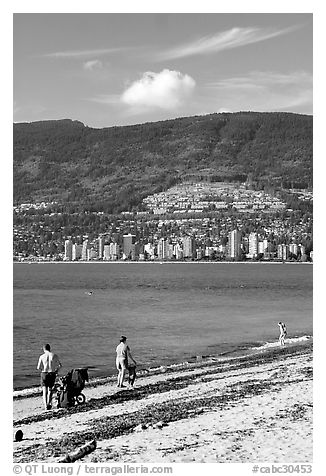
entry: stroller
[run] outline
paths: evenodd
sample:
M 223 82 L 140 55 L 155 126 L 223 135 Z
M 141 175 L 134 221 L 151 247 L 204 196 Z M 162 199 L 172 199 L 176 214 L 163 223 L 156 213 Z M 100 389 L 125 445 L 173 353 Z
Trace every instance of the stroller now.
M 85 381 L 88 381 L 88 368 L 77 368 L 69 371 L 66 376 L 62 377 L 59 385 L 57 389 L 57 408 L 66 408 L 74 406 L 76 404 L 81 404 L 85 402 L 86 398 L 82 391 L 85 386 Z

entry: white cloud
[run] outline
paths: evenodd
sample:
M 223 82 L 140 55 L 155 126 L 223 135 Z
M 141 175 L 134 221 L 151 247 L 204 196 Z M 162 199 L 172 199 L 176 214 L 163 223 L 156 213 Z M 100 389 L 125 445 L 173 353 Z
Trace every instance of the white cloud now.
M 140 80 L 135 81 L 131 85 L 121 96 L 121 101 L 126 104 L 133 107 L 169 109 L 174 109 L 181 105 L 185 99 L 191 95 L 196 85 L 195 80 L 187 74 L 183 74 L 177 71 L 172 71 L 165 69 L 159 73 L 149 72 L 145 72 Z
M 109 54 L 119 52 L 123 49 L 121 48 L 106 48 L 106 49 L 84 50 L 77 50 L 67 51 L 55 52 L 43 55 L 44 57 L 55 58 L 76 58 L 100 56 Z
M 94 102 L 101 104 L 108 105 L 115 105 L 120 104 L 120 95 L 116 94 L 108 94 L 106 95 L 97 95 L 93 97 L 87 98 L 86 99 L 86 100 Z
M 227 78 L 214 82 L 209 83 L 205 86 L 220 89 L 252 89 L 273 87 L 306 86 L 312 86 L 312 75 L 304 71 L 298 71 L 286 73 L 281 73 L 270 71 L 253 71 L 248 74 L 249 75 Z
M 202 37 L 195 41 L 168 50 L 157 55 L 157 59 L 160 60 L 174 59 L 178 58 L 203 54 L 209 54 L 225 50 L 239 47 L 273 38 L 293 31 L 300 28 L 296 26 L 278 30 L 264 30 L 260 28 L 254 27 L 241 28 L 237 27 L 231 29 L 214 35 Z
M 254 110 L 265 111 L 288 110 L 295 110 L 300 112 L 302 108 L 308 111 L 312 109 L 312 75 L 304 71 L 298 71 L 286 73 L 281 73 L 269 71 L 253 71 L 244 76 L 226 78 L 210 83 L 206 84 L 206 90 L 212 103 L 213 100 L 222 101 L 230 105 L 232 110 Z
M 90 60 L 83 63 L 83 68 L 86 70 L 92 71 L 97 69 L 101 69 L 103 67 L 103 63 L 99 60 Z

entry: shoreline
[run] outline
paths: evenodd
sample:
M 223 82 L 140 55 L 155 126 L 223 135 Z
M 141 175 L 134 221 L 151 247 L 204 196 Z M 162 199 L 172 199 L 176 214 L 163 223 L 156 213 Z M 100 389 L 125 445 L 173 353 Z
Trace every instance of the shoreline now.
M 281 347 L 270 348 L 253 355 L 236 357 L 229 360 L 197 363 L 191 367 L 171 370 L 158 374 L 141 376 L 136 381 L 135 390 L 117 389 L 114 382 L 103 382 L 96 385 L 88 384 L 84 390 L 87 400 L 85 404 L 66 409 L 43 411 L 41 395 L 14 400 L 14 431 L 21 428 L 25 436 L 22 442 L 14 442 L 14 462 L 52 462 L 93 439 L 97 440 L 96 452 L 82 458 L 81 462 L 241 462 L 265 461 L 274 462 L 312 462 L 312 341 Z
M 137 372 L 138 376 L 156 375 L 168 372 L 174 372 L 182 369 L 186 369 L 208 365 L 213 365 L 217 363 L 231 362 L 235 359 L 242 359 L 257 355 L 267 349 L 272 349 L 276 350 L 279 348 L 278 341 L 269 342 L 265 342 L 253 347 L 243 347 L 243 343 L 239 343 L 239 348 L 229 352 L 223 352 L 220 354 L 213 354 L 193 356 L 184 361 L 176 361 L 169 364 L 159 364 L 155 367 L 151 367 L 139 368 Z M 41 390 L 40 385 L 33 385 L 26 387 L 13 387 L 13 398 L 26 398 L 38 394 Z M 116 380 L 116 373 L 108 375 L 98 375 L 90 378 L 89 385 L 100 385 L 108 383 Z M 312 342 L 312 335 L 305 335 L 288 338 L 286 348 L 293 346 Z M 60 374 L 60 377 L 64 376 Z
M 104 264 L 160 264 L 158 265 L 165 264 L 209 264 L 251 264 L 256 265 L 267 264 L 284 265 L 282 264 L 291 265 L 312 265 L 315 264 L 311 261 L 302 262 L 282 261 L 171 261 L 173 260 L 167 261 L 154 260 L 152 261 L 148 260 L 144 261 L 139 260 L 131 261 L 118 260 L 96 261 L 79 261 L 43 261 L 13 261 L 13 264 L 29 264 L 27 265 L 36 264 Z

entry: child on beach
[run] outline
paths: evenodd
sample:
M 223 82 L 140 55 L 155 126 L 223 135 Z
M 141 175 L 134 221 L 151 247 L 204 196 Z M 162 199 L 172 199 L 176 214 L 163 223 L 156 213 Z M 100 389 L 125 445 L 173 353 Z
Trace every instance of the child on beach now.
M 285 338 L 287 335 L 287 329 L 285 323 L 279 322 L 278 324 L 280 329 L 280 333 L 279 340 L 280 345 L 283 346 L 285 345 Z
M 127 346 L 127 352 L 128 366 L 128 370 L 129 374 L 128 379 L 129 388 L 133 388 L 136 377 L 136 367 L 137 363 L 136 362 L 133 358 L 131 354 L 131 352 L 129 346 Z

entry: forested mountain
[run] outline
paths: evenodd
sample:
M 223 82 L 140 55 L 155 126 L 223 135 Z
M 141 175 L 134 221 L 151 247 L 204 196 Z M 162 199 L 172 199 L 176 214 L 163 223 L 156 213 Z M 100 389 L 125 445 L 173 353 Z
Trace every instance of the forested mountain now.
M 101 210 L 111 213 L 133 209 L 147 195 L 164 190 L 181 181 L 189 179 L 202 180 L 245 180 L 249 177 L 259 187 L 286 187 L 294 186 L 303 188 L 312 186 L 312 135 L 312 116 L 283 113 L 265 113 L 242 112 L 214 114 L 128 126 L 97 129 L 88 127 L 77 121 L 65 120 L 14 124 L 13 138 L 14 178 L 14 203 L 56 200 L 62 203 L 80 208 Z

